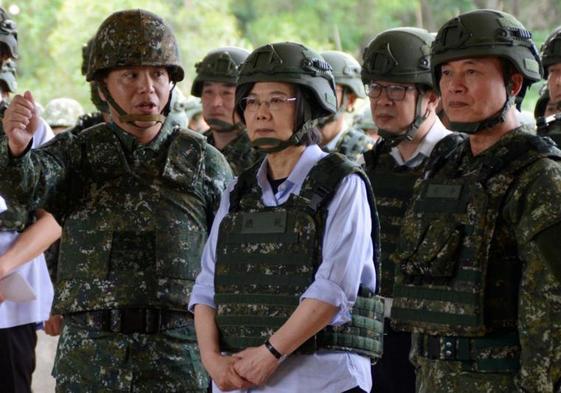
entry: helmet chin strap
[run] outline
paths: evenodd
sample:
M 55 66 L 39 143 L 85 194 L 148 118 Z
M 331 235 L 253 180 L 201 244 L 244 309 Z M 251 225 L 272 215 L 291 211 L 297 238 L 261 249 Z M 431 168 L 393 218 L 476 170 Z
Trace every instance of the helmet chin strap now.
M 263 138 L 258 138 L 252 142 L 252 146 L 257 150 L 266 153 L 274 153 L 279 152 L 291 146 L 296 146 L 300 145 L 304 137 L 309 131 L 318 126 L 319 122 L 319 119 L 315 119 L 307 122 L 303 125 L 301 129 L 293 133 L 291 137 L 286 140 L 282 140 L 275 138 L 271 138 L 267 137 Z
M 133 125 L 139 127 L 135 122 L 155 122 L 163 124 L 166 118 L 163 114 L 127 114 L 116 102 L 111 95 L 104 81 L 99 81 L 99 87 L 105 98 L 111 107 L 115 109 L 119 115 L 119 121 L 123 123 L 128 123 Z
M 474 134 L 485 129 L 491 128 L 505 121 L 508 110 L 515 103 L 515 97 L 511 95 L 512 87 L 512 81 L 509 81 L 506 85 L 506 100 L 502 107 L 498 112 L 491 116 L 478 122 L 456 122 L 450 121 L 449 126 L 451 130 L 468 134 Z
M 428 107 L 424 114 L 422 114 L 422 103 L 424 95 L 419 92 L 416 99 L 415 113 L 415 117 L 413 122 L 409 124 L 408 128 L 401 133 L 400 134 L 396 134 L 384 129 L 379 128 L 378 132 L 382 138 L 388 141 L 391 147 L 395 147 L 396 146 L 403 141 L 412 141 L 415 137 L 422 123 L 428 118 L 429 112 Z
M 224 121 L 219 119 L 208 119 L 207 123 L 211 128 L 211 130 L 220 133 L 227 133 L 235 131 L 236 132 L 240 131 L 244 129 L 244 125 L 240 122 L 233 124 Z

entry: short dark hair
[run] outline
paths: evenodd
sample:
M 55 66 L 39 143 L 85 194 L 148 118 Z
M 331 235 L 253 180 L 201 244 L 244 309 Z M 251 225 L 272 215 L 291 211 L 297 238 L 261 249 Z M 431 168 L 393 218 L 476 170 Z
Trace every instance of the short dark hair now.
M 295 100 L 296 113 L 293 131 L 294 132 L 302 128 L 307 121 L 317 118 L 321 110 L 314 110 L 314 106 L 311 104 L 316 102 L 313 97 L 312 93 L 306 88 L 294 83 L 296 102 Z M 253 88 L 255 83 L 247 83 L 236 87 L 235 97 L 235 111 L 245 125 L 243 98 L 247 97 Z M 314 127 L 302 138 L 301 145 L 307 146 L 319 143 L 321 135 L 318 128 Z

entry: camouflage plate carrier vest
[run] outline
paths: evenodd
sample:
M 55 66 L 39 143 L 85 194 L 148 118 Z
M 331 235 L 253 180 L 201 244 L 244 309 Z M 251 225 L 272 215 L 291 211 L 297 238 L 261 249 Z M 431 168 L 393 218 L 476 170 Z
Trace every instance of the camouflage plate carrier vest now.
M 414 169 L 398 165 L 389 153 L 391 148 L 388 143 L 382 140 L 374 149 L 364 153 L 365 169 L 373 187 L 380 219 L 381 232 L 380 238 L 383 249 L 381 267 L 381 280 L 379 280 L 380 292 L 384 297 L 392 297 L 396 264 L 388 257 L 396 250 L 399 239 L 399 234 L 407 206 L 413 195 L 413 190 L 416 180 L 420 178 L 424 170 L 426 161 Z
M 60 248 L 55 306 L 57 314 L 90 310 L 137 307 L 186 310 L 193 283 L 200 269 L 200 259 L 206 239 L 209 215 L 202 192 L 203 153 L 206 145 L 202 136 L 186 130 L 172 129 L 157 151 L 148 152 L 145 148 L 126 154 L 114 125 L 101 124 L 81 132 L 76 138 L 81 151 L 81 162 L 75 164 L 79 169 L 70 176 L 79 183 L 68 187 L 77 200 L 67 211 Z
M 244 129 L 239 136 L 219 151 L 224 155 L 232 170 L 234 176 L 237 176 L 257 162 L 262 160 L 263 155 L 253 148 L 246 131 Z M 203 133 L 207 138 L 207 142 L 213 146 L 215 146 L 215 142 L 211 131 L 210 130 Z
M 366 135 L 362 129 L 353 126 L 343 132 L 344 133 L 338 141 L 334 151 L 342 154 L 353 161 L 357 161 L 362 154 L 372 149 L 374 145 L 373 139 Z
M 257 165 L 242 174 L 230 197 L 230 210 L 221 223 L 217 248 L 217 259 L 215 275 L 215 302 L 217 306 L 217 322 L 220 332 L 221 351 L 234 352 L 252 346 L 259 346 L 288 319 L 298 306 L 300 297 L 313 281 L 317 268 L 321 262 L 323 234 L 328 205 L 342 179 L 352 173 L 360 174 L 367 186 L 373 221 L 373 233 L 377 232 L 378 224 L 374 201 L 367 178 L 359 168 L 340 155 L 333 153 L 319 161 L 313 168 L 304 183 L 300 195 L 292 195 L 284 205 L 276 207 L 265 207 L 261 201 L 261 192 L 256 181 Z M 352 322 L 338 327 L 329 326 L 308 340 L 298 351 L 305 353 L 311 353 L 320 348 L 355 352 L 376 359 L 382 354 L 383 304 L 377 296 L 362 288 L 352 311 Z M 378 242 L 374 237 L 375 256 Z
M 11 203 L 5 211 L 0 213 L 0 231 L 16 231 L 21 232 L 33 221 L 33 214 L 27 211 L 27 209 L 22 206 Z M 0 122 L 0 138 L 4 138 L 4 133 L 1 121 Z M 0 106 L 0 119 L 2 119 L 7 106 L 2 109 Z M 4 100 L 0 105 L 1 107 L 5 102 Z
M 518 291 L 522 269 L 514 236 L 504 221 L 500 226 L 502 206 L 510 187 L 522 170 L 542 157 L 561 158 L 559 152 L 546 139 L 525 133 L 513 137 L 507 146 L 483 158 L 481 169 L 462 174 L 458 167 L 465 149 L 469 149 L 469 143 L 459 143 L 449 136 L 440 144 L 427 165 L 427 177 L 416 190 L 416 196 L 407 212 L 401 234 L 400 251 L 391 256 L 398 265 L 392 311 L 392 326 L 399 330 L 421 333 L 420 340 L 426 340 L 424 348 L 430 348 L 430 342 L 439 337 L 446 340 L 436 340 L 436 345 L 447 346 L 443 359 L 465 360 L 470 370 L 480 372 L 511 372 L 518 367 L 519 345 L 516 332 Z

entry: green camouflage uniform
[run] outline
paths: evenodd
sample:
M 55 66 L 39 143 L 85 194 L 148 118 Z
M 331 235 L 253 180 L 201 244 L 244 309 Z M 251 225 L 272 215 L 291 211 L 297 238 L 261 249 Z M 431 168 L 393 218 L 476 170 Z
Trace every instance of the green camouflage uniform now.
M 445 142 L 438 145 L 432 157 L 447 155 L 447 160 L 440 165 L 429 165 L 429 177 L 416 186 L 417 193 L 406 215 L 400 252 L 393 256 L 399 265 L 392 314 L 395 327 L 419 333 L 413 340 L 414 362 L 417 367 L 417 392 L 468 392 L 472 393 L 523 392 L 558 392 L 561 373 L 561 285 L 555 280 L 534 241 L 537 234 L 561 221 L 561 167 L 557 161 L 561 159 L 561 152 L 518 128 L 509 133 L 485 152 L 473 157 L 467 140 L 450 151 Z M 464 240 L 456 241 L 453 228 L 436 230 L 440 224 L 455 226 L 453 219 L 439 221 L 437 212 L 444 211 L 451 197 L 430 195 L 430 188 L 423 188 L 428 182 L 450 184 L 451 176 L 458 181 L 476 176 L 496 165 L 498 171 L 481 182 L 490 197 L 488 203 L 500 202 L 498 213 L 490 206 L 482 212 L 480 201 L 468 201 L 468 219 L 478 225 L 482 217 L 490 217 L 485 238 L 471 239 L 465 224 Z M 479 252 L 487 255 L 487 267 L 481 271 L 488 276 L 478 312 L 462 302 L 482 285 L 474 280 L 477 265 L 469 266 L 469 250 L 479 245 L 473 243 L 485 244 Z M 541 146 L 535 154 L 527 152 L 512 160 L 512 151 L 534 143 Z M 432 353 L 428 355 L 426 340 L 428 336 L 436 338 Z M 435 214 L 431 224 L 420 224 L 428 212 Z M 457 318 L 457 326 L 448 323 L 452 317 Z M 418 296 L 412 294 L 420 289 L 424 292 Z M 455 300 L 450 300 L 448 293 L 454 293 Z M 452 285 L 446 277 L 453 277 Z M 472 323 L 460 322 L 472 319 Z
M 134 138 L 114 125 L 102 124 L 76 135 L 66 133 L 38 151 L 29 152 L 19 159 L 10 159 L 5 139 L 0 148 L 6 175 L 0 182 L 3 194 L 35 207 L 46 206 L 55 201 L 57 208 L 52 210 L 63 227 L 53 312 L 65 315 L 67 323 L 61 339 L 54 373 L 61 391 L 76 391 L 73 384 L 84 384 L 101 389 L 107 383 L 107 392 L 122 386 L 145 386 L 143 381 L 133 380 L 135 359 L 126 357 L 128 352 L 143 362 L 149 360 L 160 365 L 155 371 L 166 383 L 164 391 L 184 391 L 189 388 L 204 390 L 208 380 L 199 365 L 192 323 L 189 319 L 184 326 L 150 335 L 137 333 L 130 335 L 87 329 L 87 323 L 74 323 L 69 314 L 93 310 L 107 310 L 142 307 L 164 310 L 185 310 L 193 282 L 199 269 L 199 260 L 213 213 L 217 207 L 221 192 L 232 175 L 223 157 L 196 134 L 164 126 L 154 141 L 147 145 L 139 145 Z M 168 346 L 156 345 L 159 341 L 170 341 Z
M 190 291 L 200 267 L 200 257 L 222 191 L 233 176 L 224 157 L 198 134 L 172 126 L 167 120 L 151 142 L 141 145 L 135 137 L 112 123 L 98 125 L 78 133 L 63 133 L 40 149 L 26 152 L 16 159 L 10 156 L 6 138 L 0 144 L 0 165 L 5 170 L 0 183 L 0 192 L 9 201 L 17 201 L 34 209 L 42 207 L 53 213 L 63 228 L 58 265 L 53 312 L 64 315 L 65 323 L 59 343 L 53 374 L 57 380 L 57 392 L 207 392 L 208 378 L 201 365 L 196 342 L 192 317 L 187 308 Z M 104 83 L 97 72 L 120 66 L 166 66 L 172 82 L 181 81 L 184 72 L 179 64 L 177 45 L 171 31 L 158 16 L 142 10 L 128 10 L 112 14 L 101 26 L 94 40 L 87 80 L 97 80 L 102 88 Z M 147 118 L 143 115 L 118 113 L 123 122 Z
M 246 131 L 242 130 L 238 136 L 221 150 L 222 155 L 223 154 L 230 165 L 232 171 L 236 176 L 256 163 L 262 160 L 263 155 L 253 148 Z M 204 133 L 207 139 L 207 142 L 213 146 L 215 146 L 215 142 L 212 131 L 210 130 Z

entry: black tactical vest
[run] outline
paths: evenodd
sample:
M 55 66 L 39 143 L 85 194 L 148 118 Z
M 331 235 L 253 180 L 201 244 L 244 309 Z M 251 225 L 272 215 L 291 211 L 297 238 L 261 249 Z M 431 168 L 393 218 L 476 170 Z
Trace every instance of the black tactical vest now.
M 353 164 L 339 154 L 330 154 L 315 165 L 304 182 L 300 195 L 292 195 L 286 203 L 277 207 L 265 207 L 261 201 L 261 192 L 256 180 L 258 165 L 241 174 L 230 196 L 230 210 L 221 223 L 216 251 L 217 257 L 215 276 L 215 302 L 217 306 L 217 322 L 220 332 L 221 351 L 234 352 L 250 346 L 259 346 L 286 321 L 298 306 L 300 297 L 313 281 L 316 270 L 321 262 L 323 234 L 327 212 L 327 207 L 342 179 L 352 173 L 356 173 L 364 180 L 368 191 L 373 223 L 373 234 L 379 230 L 374 201 L 368 180 L 359 167 Z M 382 347 L 381 336 L 383 329 L 383 306 L 378 297 L 362 288 L 353 310 L 352 322 L 339 327 L 328 327 L 307 341 L 298 351 L 309 353 L 321 347 L 356 352 L 372 358 L 379 358 Z M 378 251 L 378 238 L 374 237 L 374 252 Z
M 424 163 L 415 168 L 397 165 L 390 153 L 389 143 L 381 142 L 374 149 L 364 153 L 365 165 L 365 170 L 373 186 L 380 218 L 381 233 L 380 238 L 383 249 L 381 260 L 381 280 L 379 280 L 380 292 L 384 297 L 392 297 L 395 269 L 395 265 L 388 257 L 395 251 L 398 243 L 401 226 L 407 206 L 413 195 L 413 190 L 416 180 L 423 174 Z
M 186 310 L 193 283 L 200 269 L 200 259 L 207 236 L 208 214 L 201 184 L 205 143 L 202 137 L 189 131 L 175 129 L 153 156 L 146 158 L 150 151 L 137 149 L 134 154 L 126 153 L 116 131 L 107 125 L 101 124 L 78 134 L 82 162 L 76 165 L 77 192 L 71 188 L 67 191 L 75 194 L 75 204 L 67 208 L 61 240 L 55 305 L 57 312 L 65 313 L 89 310 L 134 307 Z
M 392 312 L 392 324 L 396 329 L 422 333 L 430 335 L 480 337 L 496 331 L 514 331 L 517 323 L 517 303 L 522 263 L 518 258 L 515 238 L 501 216 L 503 203 L 510 188 L 520 172 L 537 160 L 544 157 L 561 158 L 561 153 L 544 139 L 515 130 L 508 144 L 481 158 L 479 170 L 464 171 L 459 168 L 463 158 L 469 153 L 469 143 L 451 144 L 441 143 L 427 167 L 427 177 L 416 189 L 416 196 L 406 214 L 401 234 L 399 251 L 390 257 L 398 264 Z M 454 141 L 449 137 L 442 141 Z
M 541 136 L 546 136 L 552 139 L 557 145 L 557 146 L 561 146 L 561 120 L 554 121 L 546 126 L 543 122 L 543 118 L 537 120 L 537 134 Z M 539 121 L 542 120 L 542 122 Z

